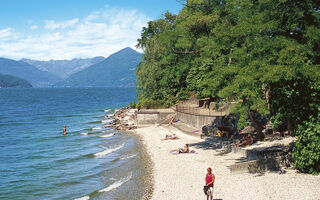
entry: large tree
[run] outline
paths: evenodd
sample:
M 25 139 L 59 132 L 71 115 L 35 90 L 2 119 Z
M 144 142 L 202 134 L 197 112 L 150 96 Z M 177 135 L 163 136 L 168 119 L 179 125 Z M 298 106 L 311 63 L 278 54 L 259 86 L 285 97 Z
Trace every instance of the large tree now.
M 319 84 L 320 60 L 320 26 L 319 1 L 271 0 L 190 0 L 184 1 L 184 7 L 177 16 L 166 12 L 161 19 L 149 22 L 148 27 L 144 28 L 138 46 L 144 48 L 145 52 L 144 58 L 137 71 L 139 92 L 138 97 L 139 102 L 147 107 L 156 106 L 170 106 L 194 93 L 199 97 L 214 97 L 221 100 L 239 102 L 234 110 L 240 114 L 239 127 L 243 127 L 250 123 L 257 129 L 259 138 L 263 140 L 262 125 L 256 118 L 259 114 L 268 117 L 272 116 L 275 122 L 279 121 L 286 122 L 291 133 L 293 133 L 297 125 L 307 119 L 309 115 L 315 115 L 314 106 L 319 103 L 317 94 Z

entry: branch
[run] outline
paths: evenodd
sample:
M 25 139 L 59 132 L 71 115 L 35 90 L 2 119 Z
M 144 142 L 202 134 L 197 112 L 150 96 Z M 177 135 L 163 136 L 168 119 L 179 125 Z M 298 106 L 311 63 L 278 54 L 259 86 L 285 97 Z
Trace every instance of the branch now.
M 202 51 L 200 50 L 196 50 L 186 51 L 188 50 L 182 51 L 177 51 L 172 48 L 172 50 L 174 53 L 181 54 L 188 54 L 199 53 Z

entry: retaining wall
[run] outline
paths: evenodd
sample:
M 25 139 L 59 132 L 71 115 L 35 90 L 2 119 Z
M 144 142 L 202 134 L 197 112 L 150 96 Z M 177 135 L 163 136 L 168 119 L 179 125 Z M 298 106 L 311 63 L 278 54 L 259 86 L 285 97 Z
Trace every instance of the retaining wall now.
M 135 113 L 136 119 L 136 123 L 138 127 L 150 126 L 151 125 L 162 123 L 162 122 L 167 120 L 175 114 L 175 113 L 173 110 L 169 109 L 154 109 L 152 110 L 142 110 Z
M 196 128 L 201 128 L 206 125 L 212 124 L 213 121 L 218 120 L 222 120 L 222 116 L 212 116 L 198 115 L 194 115 L 180 112 L 176 112 L 176 119 L 180 120 L 185 123 L 190 125 Z

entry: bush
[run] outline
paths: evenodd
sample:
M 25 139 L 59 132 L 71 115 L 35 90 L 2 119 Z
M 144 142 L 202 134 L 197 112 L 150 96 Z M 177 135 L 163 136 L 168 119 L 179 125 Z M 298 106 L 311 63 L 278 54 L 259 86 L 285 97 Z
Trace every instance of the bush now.
M 130 102 L 129 105 L 130 108 L 135 109 L 137 106 L 136 101 L 132 101 L 134 102 Z
M 293 155 L 295 159 L 295 168 L 304 173 L 319 174 L 320 172 L 320 113 L 317 118 L 311 117 L 309 121 L 305 122 L 301 125 L 298 126 L 297 132 L 298 139 L 295 146 L 295 151 Z

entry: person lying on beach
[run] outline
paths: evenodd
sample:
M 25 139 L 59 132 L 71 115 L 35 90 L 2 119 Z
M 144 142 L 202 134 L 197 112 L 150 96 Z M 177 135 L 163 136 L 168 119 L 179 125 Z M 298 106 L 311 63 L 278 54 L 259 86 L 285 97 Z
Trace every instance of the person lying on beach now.
M 185 147 L 176 149 L 175 150 L 171 150 L 170 153 L 176 154 L 183 153 L 189 153 L 189 145 L 187 144 L 185 144 Z
M 176 135 L 174 134 L 172 135 L 166 135 L 164 139 L 165 140 L 174 140 L 178 139 Z
M 237 147 L 244 145 L 252 145 L 254 143 L 254 139 L 252 135 L 253 134 L 249 134 L 249 136 L 248 136 L 245 134 L 241 140 L 237 143 L 236 144 Z

